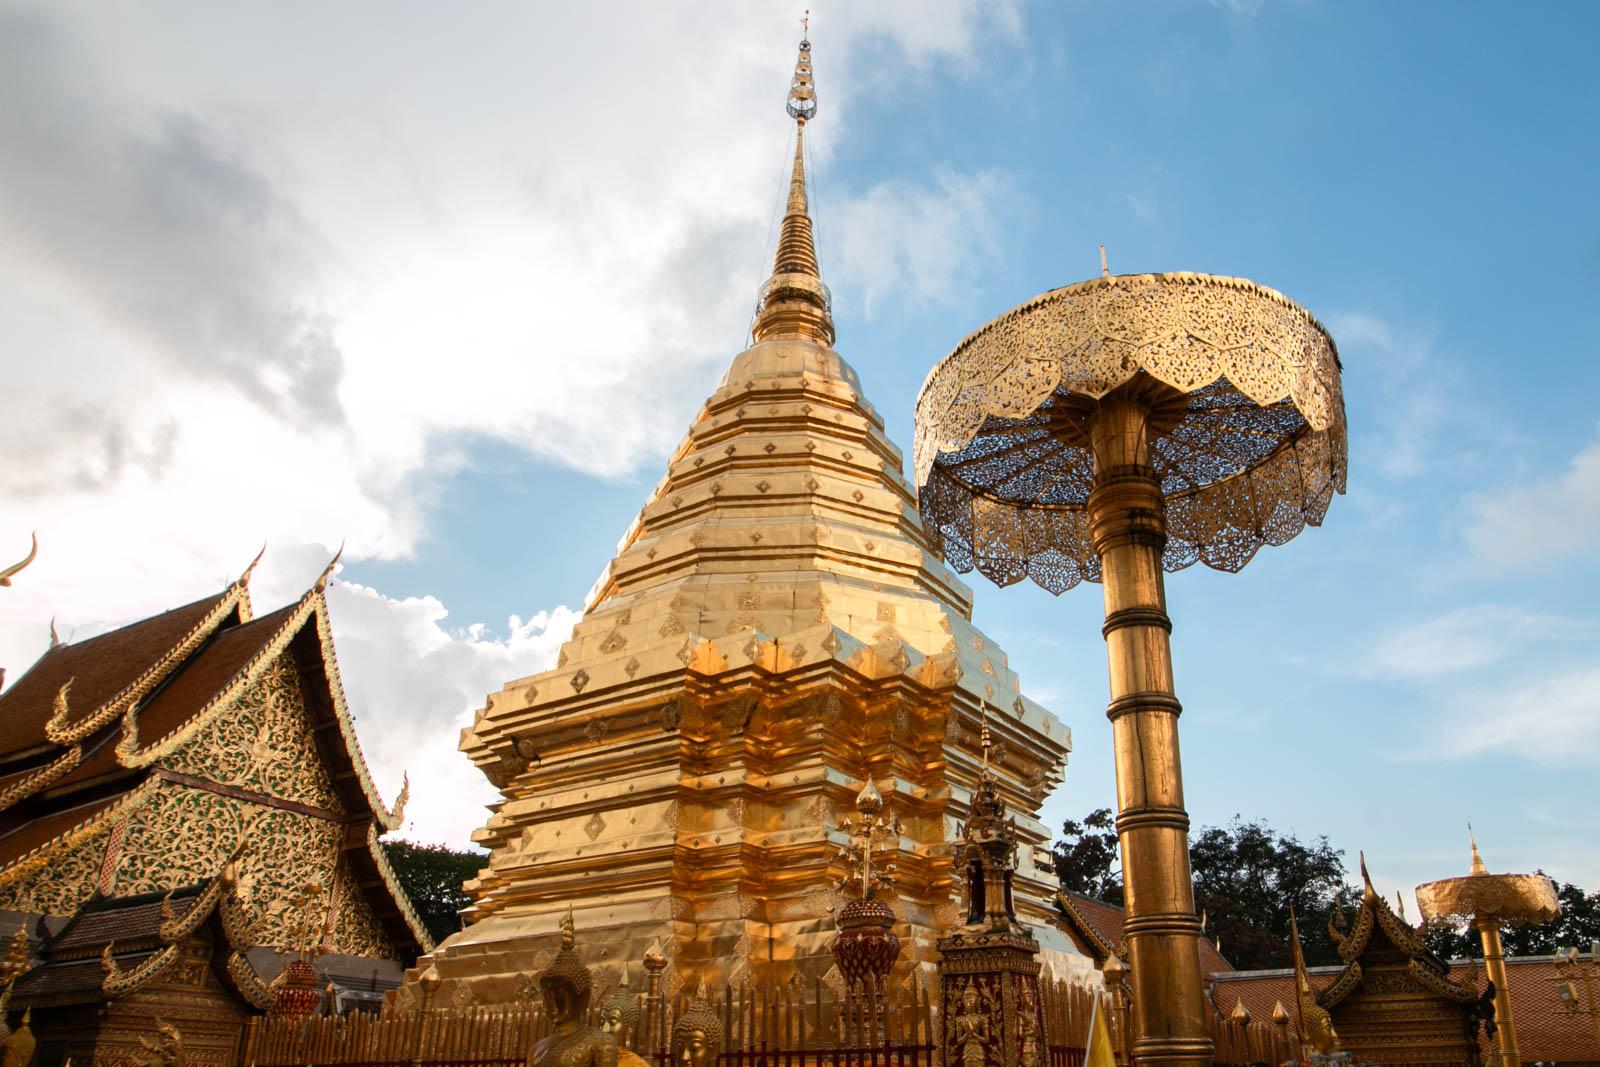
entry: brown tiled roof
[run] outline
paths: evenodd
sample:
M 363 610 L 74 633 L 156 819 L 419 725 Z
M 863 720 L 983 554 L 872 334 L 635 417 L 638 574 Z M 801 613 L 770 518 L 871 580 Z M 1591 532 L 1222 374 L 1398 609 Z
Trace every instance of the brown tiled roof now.
M 18 980 L 15 989 L 16 998 L 23 1001 L 70 993 L 91 994 L 97 998 L 106 973 L 98 956 L 68 963 L 38 966 Z M 119 965 L 126 969 L 132 969 L 153 954 L 146 952 L 118 959 Z
M 1125 912 L 1123 908 L 1077 892 L 1064 892 L 1059 895 L 1072 910 L 1061 909 L 1075 925 L 1078 918 L 1088 926 L 1100 943 L 1110 947 L 1126 960 L 1123 929 Z M 1203 973 L 1208 974 L 1233 970 L 1232 966 L 1208 939 L 1200 938 L 1200 961 Z M 1100 950 L 1096 947 L 1091 952 L 1100 963 Z
M 1559 1063 L 1600 1063 L 1600 1036 L 1588 1015 L 1576 1013 L 1560 999 L 1558 985 L 1568 978 L 1574 980 L 1581 1004 L 1585 995 L 1582 979 L 1574 974 L 1564 974 L 1554 957 L 1514 957 L 1506 960 L 1508 993 L 1522 1057 L 1525 1063 L 1540 1061 Z M 1463 978 L 1467 969 L 1463 963 L 1456 963 L 1452 969 L 1452 977 Z M 1481 961 L 1478 970 L 1480 989 L 1485 978 Z M 1600 996 L 1600 974 L 1596 974 L 1596 993 Z
M 162 914 L 163 894 L 151 893 L 133 897 L 111 898 L 90 901 L 74 916 L 73 920 L 42 948 L 47 957 L 76 956 L 90 949 L 96 956 L 108 942 L 121 946 L 143 941 L 160 942 L 159 929 L 163 921 Z M 176 890 L 172 893 L 172 906 L 175 916 L 181 917 L 192 907 L 204 886 L 197 885 Z
M 1558 983 L 1563 979 L 1553 957 L 1514 957 L 1506 960 L 1509 998 L 1523 1061 L 1568 1064 L 1600 1062 L 1600 1048 L 1590 1019 L 1569 1009 L 1559 998 Z M 1292 1014 L 1297 1010 L 1292 969 L 1217 974 L 1212 999 L 1218 1010 L 1225 1014 L 1231 1011 L 1236 999 L 1241 1000 L 1254 1019 L 1268 1021 L 1275 1001 L 1281 1001 Z M 1319 991 L 1338 977 L 1342 967 L 1315 967 L 1308 970 L 1313 988 Z M 1465 961 L 1454 961 L 1450 977 L 1463 982 L 1471 972 Z M 1477 970 L 1477 988 L 1483 989 L 1486 977 L 1480 960 Z M 1488 1044 L 1480 1038 L 1486 1058 L 1489 1052 Z M 1583 995 L 1581 980 L 1578 984 L 1580 999 Z
M 1236 1002 L 1242 1002 L 1255 1022 L 1269 1022 L 1275 1003 L 1281 1002 L 1293 1017 L 1297 1011 L 1293 969 L 1272 970 L 1230 971 L 1213 975 L 1215 985 L 1210 988 L 1212 1002 L 1217 1011 L 1226 1017 L 1231 1012 Z M 1319 992 L 1334 981 L 1343 970 L 1342 965 L 1312 967 L 1307 969 L 1313 990 Z
M 49 650 L 0 697 L 0 756 L 46 743 L 43 727 L 53 712 L 55 699 L 62 685 L 72 680 L 69 701 L 74 723 L 93 713 L 129 687 L 195 630 L 233 589 L 217 594 L 86 640 L 65 645 Z

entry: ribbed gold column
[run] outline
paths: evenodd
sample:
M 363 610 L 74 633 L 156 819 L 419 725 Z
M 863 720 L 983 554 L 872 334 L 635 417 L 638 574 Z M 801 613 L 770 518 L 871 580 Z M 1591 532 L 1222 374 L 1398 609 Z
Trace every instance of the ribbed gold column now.
M 1484 917 L 1476 921 L 1484 953 L 1485 968 L 1488 977 L 1495 985 L 1495 1019 L 1501 1067 L 1520 1067 L 1521 1059 L 1511 1009 L 1499 923 L 1496 918 Z
M 1103 402 L 1088 423 L 1097 473 L 1088 501 L 1090 539 L 1102 562 L 1111 701 L 1107 713 L 1113 725 L 1128 949 L 1132 988 L 1133 1058 L 1138 1064 L 1210 1067 L 1213 1050 L 1206 1024 L 1198 945 L 1201 928 L 1194 909 L 1187 840 L 1189 822 L 1183 799 L 1177 721 L 1181 708 L 1174 694 L 1162 566 L 1165 532 L 1164 506 L 1158 481 L 1150 465 L 1148 408 L 1136 399 L 1112 396 Z

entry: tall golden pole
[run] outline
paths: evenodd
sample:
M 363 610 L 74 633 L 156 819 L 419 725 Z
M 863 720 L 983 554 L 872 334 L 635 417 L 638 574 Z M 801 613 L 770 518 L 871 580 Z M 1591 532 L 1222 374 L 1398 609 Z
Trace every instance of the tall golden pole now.
M 1112 276 L 1102 263 L 1102 277 L 1040 294 L 973 332 L 933 368 L 918 395 L 914 467 L 924 528 L 954 570 L 978 570 L 1003 586 L 1028 578 L 1056 594 L 1084 581 L 1103 581 L 1113 735 L 1132 991 L 1133 1057 L 1138 1064 L 1207 1067 L 1212 1062 L 1187 851 L 1188 816 L 1185 811 L 1163 574 L 1198 561 L 1227 572 L 1240 570 L 1263 544 L 1282 544 L 1321 518 L 1346 481 L 1345 421 L 1337 355 L 1332 340 L 1310 314 L 1277 292 L 1244 279 L 1185 273 Z
M 1134 1060 L 1140 1064 L 1209 1067 L 1213 1048 L 1206 1025 L 1198 943 L 1202 931 L 1194 908 L 1187 840 L 1189 821 L 1184 805 L 1177 724 L 1180 707 L 1174 692 L 1162 564 L 1166 538 L 1163 495 L 1150 463 L 1148 407 L 1133 398 L 1108 399 L 1088 421 L 1096 474 L 1088 502 L 1090 540 L 1102 563 L 1110 687 L 1108 714 L 1113 729 L 1119 812 L 1117 824 L 1123 862 L 1127 941 L 1133 990 Z
M 1501 1067 L 1521 1067 L 1520 1051 L 1512 1015 L 1498 917 L 1482 915 L 1473 921 L 1479 933 L 1484 953 L 1485 971 L 1495 987 L 1495 1009 L 1497 1042 Z

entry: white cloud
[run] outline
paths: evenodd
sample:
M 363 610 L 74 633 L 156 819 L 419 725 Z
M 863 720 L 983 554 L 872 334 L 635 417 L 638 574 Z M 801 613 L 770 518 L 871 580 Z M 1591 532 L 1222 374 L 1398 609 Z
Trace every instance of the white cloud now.
M 1562 672 L 1519 679 L 1518 684 L 1489 691 L 1463 694 L 1459 708 L 1436 734 L 1439 753 L 1447 758 L 1480 755 L 1520 757 L 1538 763 L 1561 767 L 1579 766 L 1586 767 L 1572 773 L 1593 774 L 1595 761 L 1600 758 L 1600 668 L 1587 665 Z
M 511 617 L 504 640 L 488 635 L 483 626 L 448 627 L 446 607 L 435 597 L 393 599 L 365 586 L 335 581 L 329 587 L 329 605 L 343 680 L 367 759 L 387 799 L 392 802 L 402 772 L 410 772 L 411 799 L 401 837 L 465 847 L 486 818 L 484 806 L 500 796 L 466 756 L 457 751 L 458 735 L 490 693 L 507 680 L 550 668 L 579 615 L 562 606 L 526 619 Z
M 1595 628 L 1587 623 L 1506 605 L 1486 604 L 1458 608 L 1433 618 L 1392 628 L 1376 638 L 1361 658 L 1360 672 L 1368 676 L 1405 679 L 1424 679 L 1473 670 L 1513 656 L 1525 649 L 1529 641 L 1568 642 L 1592 636 Z
M 1371 422 L 1373 429 L 1362 455 L 1387 477 L 1398 480 L 1416 478 L 1437 464 L 1441 425 L 1450 414 L 1451 384 L 1433 353 L 1432 335 L 1400 327 L 1366 312 L 1343 312 L 1329 316 L 1328 323 L 1346 365 L 1346 391 L 1359 393 L 1361 403 L 1351 402 L 1351 419 L 1356 423 Z
M 958 301 L 974 288 L 984 265 L 999 253 L 1001 225 L 1030 208 L 1009 176 L 997 170 L 966 174 L 944 167 L 935 172 L 931 186 L 897 179 L 876 184 L 861 197 L 838 207 L 824 236 L 832 239 L 823 249 L 830 254 L 827 268 L 844 300 L 860 300 L 870 315 L 883 300 L 894 298 L 913 308 L 921 303 Z
M 486 438 L 591 474 L 626 473 L 670 448 L 746 332 L 778 169 L 791 128 L 780 112 L 797 29 L 788 13 L 748 6 L 719 9 L 640 7 L 622 21 L 604 7 L 433 10 L 356 4 L 319 8 L 312 19 L 180 3 L 161 18 L 115 9 L 7 9 L 0 80 L 9 101 L 0 128 L 0 354 L 15 401 L 0 432 L 0 551 L 40 530 L 41 559 L 10 594 L 0 653 L 16 655 L 55 613 L 79 625 L 134 617 L 207 592 L 238 570 L 259 545 L 348 540 L 350 560 L 408 556 L 426 528 L 430 492 Z M 954 298 L 989 250 L 1009 186 L 1002 174 L 946 172 L 887 179 L 855 200 L 824 204 L 821 230 L 838 238 L 840 298 L 881 304 Z M 823 108 L 819 162 L 847 136 L 860 86 L 975 71 L 992 41 L 1008 48 L 1021 39 L 1018 6 L 945 0 L 930 4 L 819 5 L 812 25 Z M 929 256 L 892 241 L 878 288 L 852 291 L 872 263 L 859 245 L 880 227 L 923 227 Z
M 1600 546 L 1600 440 L 1577 453 L 1564 471 L 1549 480 L 1468 495 L 1466 502 L 1468 516 L 1463 535 L 1471 555 L 1484 567 L 1498 573 L 1548 568 Z

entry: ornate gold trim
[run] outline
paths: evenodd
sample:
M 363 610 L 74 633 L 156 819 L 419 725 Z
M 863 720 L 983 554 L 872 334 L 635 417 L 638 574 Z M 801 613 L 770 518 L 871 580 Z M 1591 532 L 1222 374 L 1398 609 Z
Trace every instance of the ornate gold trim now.
M 1408 971 L 1415 980 L 1432 992 L 1451 1000 L 1461 1003 L 1474 1003 L 1478 998 L 1478 994 L 1474 989 L 1457 983 L 1436 973 L 1419 959 L 1413 958 L 1408 961 Z
M 177 960 L 180 952 L 180 945 L 169 944 L 129 971 L 123 971 L 116 963 L 113 955 L 114 943 L 108 943 L 102 953 L 101 960 L 106 976 L 101 985 L 101 991 L 108 997 L 115 997 L 134 992 L 161 974 Z
M 327 683 L 332 695 L 337 721 L 364 794 L 384 831 L 396 830 L 401 824 L 405 799 L 410 795 L 408 779 L 402 789 L 401 798 L 393 810 L 386 808 L 376 787 L 372 781 L 348 709 L 334 647 L 330 621 L 323 593 L 315 590 L 317 630 L 322 652 Z
M 160 780 L 150 779 L 133 788 L 121 798 L 85 822 L 71 828 L 24 854 L 0 871 L 0 888 L 46 866 L 56 853 L 73 847 L 87 840 L 134 811 L 152 795 Z
M 260 1011 L 268 1011 L 273 1003 L 273 996 L 267 985 L 261 979 L 242 952 L 235 950 L 229 957 L 227 963 L 227 971 L 232 983 L 241 996 L 253 1007 Z
M 306 594 L 275 633 L 228 682 L 179 728 L 148 748 L 140 748 L 137 727 L 137 704 L 129 705 L 124 713 L 122 735 L 116 748 L 116 756 L 123 766 L 136 769 L 146 767 L 183 746 L 209 725 L 216 716 L 229 707 L 242 690 L 254 681 L 287 647 L 309 616 L 315 612 L 320 593 L 313 591 Z
M 423 953 L 432 952 L 435 946 L 431 937 L 415 911 L 409 897 L 399 882 L 388 861 L 375 826 L 368 826 L 368 850 L 385 884 L 395 901 L 412 933 L 422 947 Z
M 83 720 L 73 726 L 67 724 L 65 697 L 70 680 L 58 695 L 54 712 L 45 725 L 46 738 L 56 744 L 65 745 L 81 741 L 118 718 L 125 717 L 138 702 L 148 696 L 178 665 L 198 648 L 240 601 L 245 587 L 236 581 L 220 597 L 216 606 L 176 645 L 149 667 L 134 681 Z M 240 580 L 248 579 L 248 571 Z
M 41 768 L 30 776 L 17 782 L 0 794 L 0 811 L 4 811 L 21 801 L 52 785 L 78 766 L 82 758 L 82 747 L 75 744 L 50 763 Z

